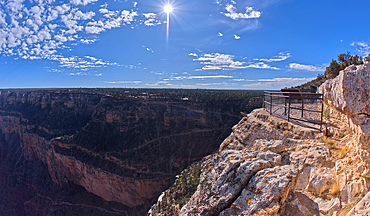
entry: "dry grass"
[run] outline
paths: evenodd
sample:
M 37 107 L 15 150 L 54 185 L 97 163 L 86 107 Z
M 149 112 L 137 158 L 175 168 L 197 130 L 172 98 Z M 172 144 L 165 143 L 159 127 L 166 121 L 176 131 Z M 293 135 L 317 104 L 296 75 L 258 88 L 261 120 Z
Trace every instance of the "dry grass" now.
M 349 148 L 345 146 L 346 147 L 342 147 L 338 153 L 338 158 L 341 159 L 345 157 L 347 153 L 350 149 Z
M 325 185 L 321 188 L 320 188 L 318 196 L 322 197 L 327 189 L 327 185 Z
M 338 183 L 337 182 L 333 184 L 329 189 L 329 193 L 334 196 L 337 196 L 335 195 L 339 194 L 340 188 Z
M 356 197 L 354 201 L 349 205 L 342 209 L 340 211 L 338 216 L 346 216 L 351 209 L 362 199 L 360 197 Z
M 332 139 L 325 136 L 324 136 L 320 138 L 320 142 L 325 143 L 329 149 L 336 149 L 335 142 L 336 141 Z
M 287 131 L 287 130 L 283 132 L 284 137 L 285 135 L 289 135 L 290 133 L 290 131 Z

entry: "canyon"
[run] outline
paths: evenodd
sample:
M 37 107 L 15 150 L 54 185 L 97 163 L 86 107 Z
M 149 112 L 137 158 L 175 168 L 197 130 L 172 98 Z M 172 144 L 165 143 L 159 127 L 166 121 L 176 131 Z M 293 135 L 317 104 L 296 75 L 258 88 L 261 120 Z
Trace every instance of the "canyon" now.
M 145 215 L 162 191 L 172 185 L 177 175 L 194 161 L 199 160 L 217 150 L 219 143 L 231 132 L 231 127 L 239 120 L 241 111 L 246 112 L 262 105 L 262 98 L 256 93 L 254 97 L 213 100 L 205 101 L 195 97 L 169 97 L 153 93 L 142 92 L 138 93 L 131 89 L 110 91 L 95 89 L 53 89 L 49 90 L 0 90 L 0 211 L 6 215 Z

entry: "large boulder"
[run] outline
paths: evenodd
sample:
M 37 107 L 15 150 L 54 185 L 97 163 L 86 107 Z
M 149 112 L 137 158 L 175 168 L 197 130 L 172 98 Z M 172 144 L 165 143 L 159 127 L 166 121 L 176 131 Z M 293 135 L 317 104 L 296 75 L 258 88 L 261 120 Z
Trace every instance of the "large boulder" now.
M 370 76 L 370 64 L 365 64 L 363 65 L 352 65 L 341 71 L 337 77 L 331 80 L 328 80 L 318 88 L 318 93 L 324 94 L 324 97 L 329 106 L 334 106 L 339 111 L 346 115 L 348 120 L 349 125 L 353 131 L 359 135 L 359 142 L 368 145 L 370 144 Z
M 299 170 L 293 165 L 282 165 L 281 161 L 282 157 L 279 153 L 283 147 L 281 140 L 256 140 L 255 145 L 256 148 L 240 150 L 225 150 L 209 159 L 202 164 L 202 171 L 199 184 L 196 191 L 189 201 L 181 210 L 180 215 L 217 215 L 221 213 L 221 215 L 240 214 L 248 215 L 264 209 L 277 212 L 289 193 L 294 189 L 295 179 Z

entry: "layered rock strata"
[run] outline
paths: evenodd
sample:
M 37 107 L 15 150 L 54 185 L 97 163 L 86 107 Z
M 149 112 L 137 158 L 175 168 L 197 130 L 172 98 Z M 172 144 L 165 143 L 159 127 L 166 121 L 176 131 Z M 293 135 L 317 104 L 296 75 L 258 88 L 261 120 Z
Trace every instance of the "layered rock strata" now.
M 112 96 L 90 90 L 94 93 L 77 90 L 51 90 L 47 91 L 0 91 L 0 211 L 6 215 L 145 215 L 151 205 L 164 189 L 171 185 L 178 173 L 192 162 L 211 153 L 217 149 L 217 143 L 222 141 L 230 131 L 230 127 L 238 121 L 238 117 L 230 113 L 214 112 L 220 108 L 212 108 L 194 100 L 187 101 L 145 97 L 133 97 L 125 95 Z

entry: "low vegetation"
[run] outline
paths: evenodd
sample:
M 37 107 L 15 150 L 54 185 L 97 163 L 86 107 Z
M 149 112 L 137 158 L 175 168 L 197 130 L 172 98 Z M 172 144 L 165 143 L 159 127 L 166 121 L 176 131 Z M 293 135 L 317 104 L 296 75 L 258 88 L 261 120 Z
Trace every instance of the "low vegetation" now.
M 304 84 L 294 87 L 302 89 L 307 88 L 311 88 L 315 89 L 327 80 L 335 78 L 339 73 L 342 70 L 351 65 L 360 65 L 365 63 L 366 62 L 370 62 L 370 54 L 367 56 L 363 58 L 360 56 L 356 55 L 352 55 L 348 52 L 346 53 L 342 53 L 338 55 L 337 60 L 332 59 L 331 63 L 330 64 L 326 69 L 324 74 L 319 74 L 316 79 L 313 80 Z
M 201 164 L 202 164 L 203 160 L 201 161 L 195 162 L 181 173 L 174 183 L 169 189 L 165 191 L 161 201 L 152 207 L 152 216 L 167 215 L 179 215 L 180 210 L 188 201 L 195 192 L 200 180 L 200 176 L 202 168 Z

